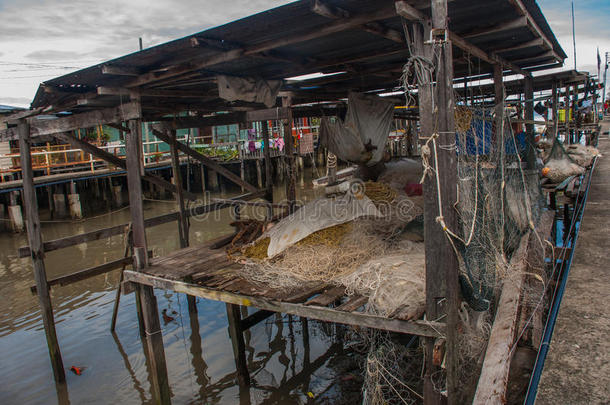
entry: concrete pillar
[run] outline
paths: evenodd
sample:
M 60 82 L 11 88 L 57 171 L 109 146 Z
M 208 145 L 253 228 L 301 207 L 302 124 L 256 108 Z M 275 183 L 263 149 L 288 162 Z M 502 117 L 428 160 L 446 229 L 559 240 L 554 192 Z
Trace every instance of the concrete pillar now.
M 54 213 L 57 218 L 63 218 L 67 217 L 67 211 L 66 200 L 63 185 L 57 185 L 53 197 Z
M 122 207 L 123 203 L 122 192 L 122 186 L 123 185 L 119 184 L 118 185 L 114 185 L 112 186 L 113 200 L 116 207 Z
M 209 170 L 208 173 L 208 180 L 210 189 L 214 191 L 218 191 L 219 189 L 219 180 L 217 172 L 213 170 Z
M 14 191 L 9 193 L 9 203 L 8 212 L 10 227 L 13 232 L 19 233 L 24 231 L 25 227 L 21 207 L 18 203 L 18 191 Z
M 82 214 L 81 204 L 80 201 L 79 194 L 69 194 L 68 196 L 70 215 L 72 219 L 82 219 L 83 215 Z
M 70 193 L 68 196 L 69 207 L 70 215 L 72 219 L 82 219 L 83 215 L 82 216 L 82 211 L 80 199 L 79 195 L 76 189 L 76 184 L 73 180 L 70 184 Z
M 21 208 L 21 206 L 17 205 L 10 205 L 8 208 L 8 212 L 10 227 L 12 231 L 16 233 L 20 233 L 24 231 L 24 223 Z

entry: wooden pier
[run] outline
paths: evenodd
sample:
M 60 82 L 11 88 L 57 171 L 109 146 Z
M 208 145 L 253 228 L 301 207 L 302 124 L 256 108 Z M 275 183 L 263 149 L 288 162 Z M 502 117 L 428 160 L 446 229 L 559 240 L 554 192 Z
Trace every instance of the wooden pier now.
M 62 285 L 61 280 L 46 280 L 43 255 L 47 251 L 130 231 L 130 258 L 114 264 L 119 268 L 130 262 L 133 268 L 124 272 L 123 290 L 135 292 L 141 332 L 150 364 L 153 397 L 156 403 L 171 403 L 166 361 L 154 288 L 171 290 L 189 295 L 189 309 L 195 311 L 194 296 L 225 302 L 240 387 L 248 385 L 249 375 L 244 356 L 243 331 L 275 312 L 360 327 L 384 330 L 421 337 L 425 345 L 424 404 L 459 403 L 458 357 L 460 293 L 458 256 L 446 229 L 458 229 L 456 150 L 446 146 L 456 144 L 454 78 L 466 82 L 492 78 L 494 107 L 502 118 L 506 99 L 504 75 L 521 74 L 518 92 L 523 98 L 527 170 L 535 170 L 533 71 L 560 66 L 566 57 L 536 4 L 526 4 L 520 0 L 498 0 L 493 7 L 481 0 L 470 2 L 465 13 L 463 1 L 450 8 L 447 0 L 300 1 L 236 22 L 151 48 L 46 82 L 37 93 L 32 110 L 12 116 L 7 129 L 0 131 L 0 140 L 20 140 L 29 243 L 20 253 L 31 256 L 55 380 L 61 383 L 66 380 L 54 324 L 49 284 Z M 435 75 L 435 82 L 418 82 L 417 100 L 419 119 L 421 144 L 433 140 L 442 146 L 426 159 L 436 176 L 427 176 L 424 183 L 424 232 L 426 259 L 426 292 L 425 319 L 397 310 L 394 316 L 383 317 L 364 312 L 365 297 L 347 295 L 343 288 L 328 284 L 310 285 L 291 291 L 253 284 L 242 277 L 242 266 L 230 260 L 219 241 L 202 246 L 190 246 L 188 217 L 230 206 L 261 204 L 294 212 L 296 208 L 296 167 L 298 139 L 291 133 L 295 117 L 343 116 L 349 92 L 393 93 L 408 60 L 428 58 Z M 131 223 L 54 241 L 42 240 L 29 148 L 37 137 L 55 136 L 127 172 Z M 254 185 L 175 138 L 177 129 L 261 122 L 265 179 Z M 171 147 L 171 165 L 178 174 L 181 152 L 243 189 L 245 194 L 233 200 L 214 201 L 186 209 L 185 200 L 195 200 L 178 175 L 173 183 L 143 170 L 142 122 L 152 122 L 154 134 Z M 515 327 L 519 321 L 520 288 L 503 290 L 481 379 L 490 383 L 476 393 L 477 403 L 500 403 L 507 390 Z M 283 82 L 272 108 L 260 101 L 221 99 L 218 87 L 218 75 L 253 76 L 271 81 L 319 72 L 340 72 L 326 77 Z M 68 131 L 103 124 L 118 125 L 125 134 L 126 156 L 122 159 L 70 135 Z M 285 151 L 281 161 L 286 179 L 286 204 L 274 205 L 271 189 L 271 156 L 269 152 L 269 120 L 281 127 Z M 149 257 L 146 234 L 147 228 L 170 221 L 177 221 L 181 249 L 163 257 Z M 143 181 L 172 192 L 180 208 L 177 212 L 145 221 L 143 209 Z M 520 278 L 527 272 L 530 239 L 526 234 L 510 264 Z M 45 121 L 35 118 L 43 112 L 67 111 L 72 114 Z M 446 389 L 435 388 L 434 375 L 446 373 Z M 438 342 L 445 344 L 444 361 L 434 361 Z M 243 319 L 238 306 L 254 307 L 260 310 Z M 550 235 L 547 222 L 537 225 L 544 242 Z M 303 28 L 280 23 L 298 18 Z M 398 105 L 404 105 L 404 97 L 388 97 Z M 84 269 L 91 275 L 110 269 Z M 471 57 L 480 68 L 473 76 Z M 86 275 L 73 274 L 68 283 Z M 485 366 L 500 358 L 500 366 Z M 78 93 L 69 90 L 78 81 Z M 553 98 L 558 96 L 555 82 Z

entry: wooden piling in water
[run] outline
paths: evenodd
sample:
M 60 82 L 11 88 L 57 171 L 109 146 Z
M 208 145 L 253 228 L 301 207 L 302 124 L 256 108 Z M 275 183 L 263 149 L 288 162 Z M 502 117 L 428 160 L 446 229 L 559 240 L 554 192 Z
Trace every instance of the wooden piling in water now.
M 241 318 L 240 307 L 241 306 L 227 303 L 226 306 L 229 325 L 229 334 L 231 339 L 238 378 L 238 384 L 242 387 L 246 387 L 250 385 L 250 381 L 249 372 L 247 366 L 247 360 L 245 354 L 245 347 L 243 334 L 243 330 L 241 324 Z
M 43 243 L 35 187 L 34 189 L 31 155 L 30 127 L 26 121 L 21 121 L 18 126 L 19 134 L 20 155 L 23 180 L 23 203 L 25 207 L 27 217 L 26 224 L 38 296 L 47 343 L 55 381 L 59 383 L 65 381 L 65 372 L 56 332 L 52 304 L 45 270 Z
M 180 248 L 182 249 L 189 246 L 189 223 L 185 205 L 182 184 L 182 179 L 177 141 L 176 130 L 170 130 L 166 131 L 171 140 L 170 151 L 171 156 L 173 177 L 177 192 L 175 196 L 178 203 L 179 209 L 178 227 Z M 189 312 L 193 313 L 197 313 L 196 300 L 195 296 L 187 295 L 187 299 Z
M 147 266 L 147 246 L 143 210 L 143 200 L 141 178 L 142 174 L 141 129 L 141 123 L 139 119 L 129 120 L 130 131 L 126 137 L 126 158 L 130 208 L 132 223 L 133 246 L 134 256 L 134 268 L 139 271 Z M 141 316 L 143 321 L 145 338 L 147 343 L 146 348 L 151 365 L 152 389 L 156 402 L 163 404 L 171 403 L 163 342 L 156 299 L 152 286 L 138 285 L 136 292 L 139 296 L 139 300 L 141 307 Z

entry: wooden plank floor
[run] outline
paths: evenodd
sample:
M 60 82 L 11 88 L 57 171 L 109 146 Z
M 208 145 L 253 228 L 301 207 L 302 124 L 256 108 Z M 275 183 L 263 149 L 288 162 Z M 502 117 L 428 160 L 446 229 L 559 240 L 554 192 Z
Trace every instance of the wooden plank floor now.
M 327 321 L 376 328 L 398 332 L 437 337 L 444 335 L 444 324 L 419 320 L 380 317 L 365 312 L 366 297 L 355 295 L 348 296 L 344 288 L 322 283 L 305 285 L 300 288 L 288 290 L 251 282 L 242 277 L 242 265 L 234 262 L 228 258 L 224 248 L 213 249 L 214 241 L 202 246 L 195 246 L 179 250 L 163 257 L 151 259 L 150 265 L 141 272 L 125 271 L 125 281 L 138 283 L 229 303 L 256 307 L 265 310 L 292 314 Z M 401 314 L 400 309 L 394 313 Z

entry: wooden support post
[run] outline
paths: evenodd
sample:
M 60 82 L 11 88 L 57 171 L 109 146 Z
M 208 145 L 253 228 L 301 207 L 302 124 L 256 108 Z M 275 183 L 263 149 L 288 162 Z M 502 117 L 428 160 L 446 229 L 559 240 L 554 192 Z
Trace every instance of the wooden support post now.
M 147 246 L 144 221 L 142 187 L 141 180 L 142 160 L 141 141 L 141 121 L 137 119 L 129 121 L 130 132 L 126 137 L 127 174 L 132 224 L 133 247 L 134 257 L 134 268 L 139 271 L 148 265 Z M 151 366 L 152 392 L 156 402 L 163 404 L 171 403 L 169 387 L 163 342 L 156 299 L 152 286 L 139 285 L 137 291 L 141 305 L 141 311 L 145 332 L 146 348 Z
M 492 141 L 492 150 L 499 150 L 496 148 L 502 148 L 505 146 L 497 144 L 502 138 L 502 132 L 504 129 L 504 107 L 505 91 L 503 81 L 503 66 L 499 63 L 494 65 L 493 75 L 495 95 L 494 99 L 495 109 L 495 131 L 493 134 L 494 138 Z M 491 152 L 490 150 L 485 152 Z
M 435 139 L 427 144 L 430 149 L 429 162 L 431 166 L 436 168 L 436 174 L 426 177 L 424 184 L 424 224 L 426 260 L 426 318 L 430 321 L 436 321 L 442 314 L 440 303 L 444 298 L 447 317 L 446 352 L 447 388 L 448 404 L 455 404 L 457 400 L 457 312 L 459 303 L 458 262 L 454 251 L 441 225 L 436 220 L 441 216 L 447 229 L 457 229 L 457 219 L 454 207 L 457 200 L 457 158 L 455 150 L 442 146 L 454 144 L 454 116 L 452 50 L 450 42 L 440 42 L 433 45 L 424 43 L 429 37 L 430 29 L 447 30 L 447 0 L 431 0 L 432 10 L 432 26 L 414 24 L 414 43 L 416 52 L 420 55 L 425 56 L 437 63 L 435 76 L 439 78 L 435 86 L 431 83 L 419 83 L 419 99 L 421 132 L 424 140 Z M 441 402 L 440 393 L 435 390 L 431 377 L 436 370 L 433 360 L 434 339 L 426 339 L 426 364 L 424 379 L 424 404 L 437 404 Z M 432 58 L 433 50 L 440 53 L 438 58 Z M 442 207 L 437 206 L 439 192 L 441 197 Z M 435 148 L 438 159 L 433 158 Z
M 294 211 L 296 200 L 296 171 L 295 156 L 294 139 L 292 135 L 292 128 L 293 124 L 292 115 L 292 110 L 290 107 L 293 101 L 288 97 L 284 97 L 282 100 L 283 107 L 289 107 L 288 117 L 284 122 L 285 162 L 286 160 L 288 177 L 286 180 L 286 198 L 288 202 L 290 212 Z
M 558 85 L 557 81 L 553 80 L 552 87 L 552 109 L 553 131 L 553 138 L 557 137 L 558 133 L 558 101 L 559 103 L 558 96 Z
M 261 190 L 263 187 L 262 170 L 261 163 L 261 159 L 256 159 L 255 162 L 256 166 L 257 180 L 257 185 Z
M 269 130 L 268 123 L 266 120 L 261 123 L 262 128 L 263 150 L 264 159 L 265 167 L 265 199 L 270 202 L 273 202 L 273 192 L 272 169 L 271 154 L 269 138 Z
M 173 175 L 177 191 L 176 198 L 179 208 L 179 214 L 178 225 L 180 248 L 183 249 L 189 246 L 189 222 L 186 210 L 182 186 L 182 178 L 180 164 L 176 130 L 169 130 L 165 133 L 171 138 L 170 149 Z M 196 297 L 189 295 L 187 295 L 188 308 L 190 313 L 197 313 L 196 301 Z
M 180 165 L 178 148 L 177 147 L 176 130 L 168 130 L 167 135 L 171 138 L 170 149 L 173 175 L 177 191 L 176 198 L 179 208 L 179 218 L 178 222 L 179 232 L 180 248 L 185 248 L 189 246 L 189 227 L 182 187 L 182 179 Z
M 238 381 L 240 388 L 246 387 L 250 385 L 250 380 L 245 352 L 245 347 L 243 335 L 243 329 L 241 323 L 241 319 L 240 306 L 238 305 L 226 303 L 229 326 L 229 334 L 231 339 L 236 366 Z
M 205 165 L 202 163 L 200 163 L 200 167 L 201 185 L 202 193 L 204 193 L 206 192 L 206 188 L 205 169 Z
M 534 126 L 533 122 L 534 118 L 533 85 L 533 78 L 527 75 L 524 79 L 525 113 L 524 120 L 531 122 L 525 124 L 526 132 L 526 156 L 527 168 L 531 170 L 535 169 L 536 162 L 535 139 Z
M 240 161 L 240 176 L 241 180 L 245 182 L 246 177 L 245 160 L 242 158 Z M 242 193 L 245 192 L 245 189 L 243 185 L 241 187 L 241 191 Z
M 23 120 L 18 126 L 19 134 L 20 155 L 23 180 L 23 201 L 26 211 L 26 223 L 29 242 L 40 308 L 55 381 L 60 382 L 65 381 L 65 372 L 56 333 L 52 304 L 46 274 L 42 236 L 35 187 L 34 189 L 31 153 L 30 126 Z

